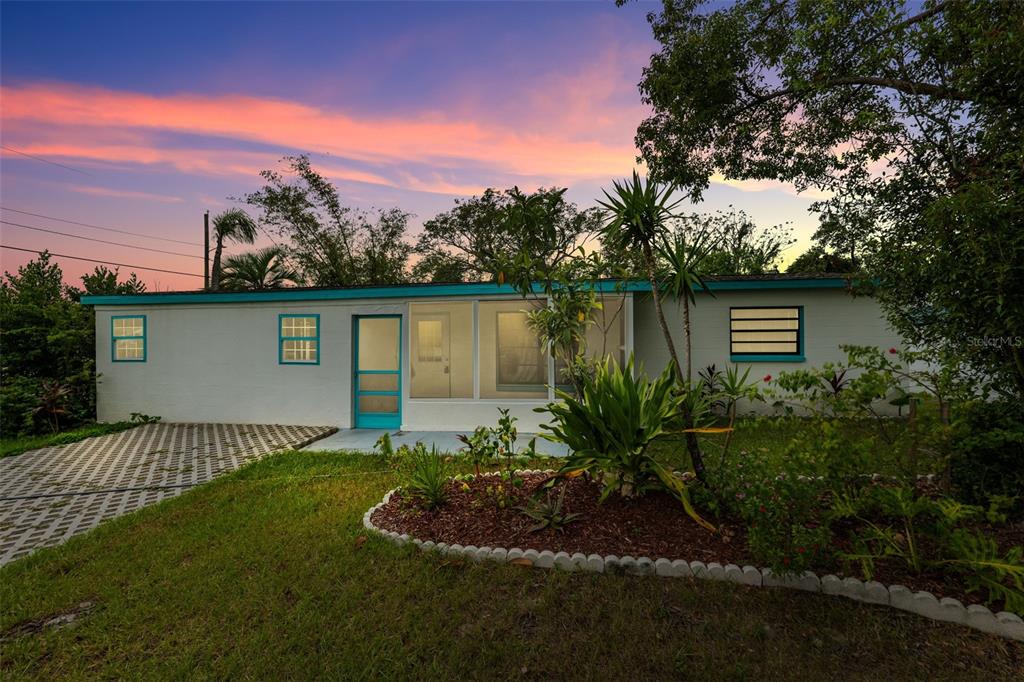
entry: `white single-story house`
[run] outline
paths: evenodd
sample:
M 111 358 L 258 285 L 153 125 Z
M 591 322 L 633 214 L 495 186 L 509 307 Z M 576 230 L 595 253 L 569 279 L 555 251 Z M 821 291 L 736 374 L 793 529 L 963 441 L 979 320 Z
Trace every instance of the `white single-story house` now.
M 497 421 L 496 407 L 510 408 L 522 431 L 536 431 L 543 416 L 532 410 L 553 399 L 553 378 L 560 375 L 552 359 L 526 324 L 526 309 L 545 304 L 542 295 L 526 300 L 507 285 L 492 283 L 457 283 L 338 288 L 300 288 L 245 292 L 165 292 L 117 296 L 84 296 L 82 303 L 95 306 L 99 421 L 124 420 L 134 411 L 176 422 L 276 423 L 417 431 L 467 430 Z M 772 276 L 714 277 L 692 310 L 694 372 L 709 365 L 753 365 L 752 377 L 844 359 L 840 344 L 899 345 L 899 338 L 887 325 L 874 298 L 851 295 L 848 281 L 840 276 Z M 670 359 L 646 281 L 600 281 L 594 283 L 604 307 L 588 333 L 588 352 L 634 358 L 650 375 L 662 371 Z M 682 317 L 678 302 L 669 299 L 664 308 L 678 351 L 684 352 Z

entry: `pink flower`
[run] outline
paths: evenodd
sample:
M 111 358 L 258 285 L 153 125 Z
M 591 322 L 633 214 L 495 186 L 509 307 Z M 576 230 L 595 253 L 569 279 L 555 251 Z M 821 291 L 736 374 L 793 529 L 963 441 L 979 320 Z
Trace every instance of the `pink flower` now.
M 772 376 L 769 374 L 768 374 L 763 378 L 764 382 L 769 382 L 772 380 Z

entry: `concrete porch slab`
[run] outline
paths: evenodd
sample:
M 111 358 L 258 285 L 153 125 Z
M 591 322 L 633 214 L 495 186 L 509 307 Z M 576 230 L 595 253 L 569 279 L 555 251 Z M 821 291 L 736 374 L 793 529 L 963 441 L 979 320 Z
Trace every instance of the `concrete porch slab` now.
M 455 452 L 465 447 L 457 438 L 460 432 L 448 431 L 390 431 L 375 429 L 343 429 L 304 448 L 305 451 L 350 450 L 365 452 L 372 452 L 377 441 L 384 433 L 390 433 L 393 446 L 396 448 L 402 445 L 414 446 L 418 442 L 424 443 L 428 448 L 434 446 L 440 451 Z M 566 456 L 568 452 L 566 446 L 546 441 L 538 436 L 536 440 L 536 449 L 541 454 L 555 456 Z M 520 434 L 517 444 L 524 449 L 535 434 Z

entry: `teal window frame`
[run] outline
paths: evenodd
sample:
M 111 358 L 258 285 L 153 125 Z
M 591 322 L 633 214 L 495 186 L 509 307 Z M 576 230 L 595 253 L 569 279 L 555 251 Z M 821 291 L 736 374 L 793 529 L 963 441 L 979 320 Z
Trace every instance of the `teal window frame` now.
M 111 317 L 111 358 L 112 362 L 123 363 L 131 363 L 146 362 L 148 351 L 148 321 L 146 315 L 117 315 Z M 142 339 L 142 358 L 117 358 L 117 340 L 133 340 L 138 339 Z M 141 336 L 119 336 L 115 334 L 115 321 L 126 319 L 142 319 L 142 324 L 143 332 Z
M 729 308 L 729 340 L 730 362 L 805 362 L 805 343 L 804 305 L 772 305 L 770 306 L 733 306 Z M 798 310 L 797 349 L 795 353 L 732 353 L 732 323 L 734 310 L 778 309 L 781 308 L 794 308 Z
M 295 313 L 293 314 L 279 314 L 278 319 L 278 334 L 279 338 L 278 349 L 278 361 L 279 365 L 295 365 L 316 366 L 320 365 L 321 359 L 321 325 L 320 314 L 312 313 Z M 316 341 L 316 361 L 290 360 L 284 360 L 284 346 L 286 341 Z M 289 318 L 314 318 L 316 325 L 316 332 L 314 336 L 285 336 L 283 332 L 283 321 Z

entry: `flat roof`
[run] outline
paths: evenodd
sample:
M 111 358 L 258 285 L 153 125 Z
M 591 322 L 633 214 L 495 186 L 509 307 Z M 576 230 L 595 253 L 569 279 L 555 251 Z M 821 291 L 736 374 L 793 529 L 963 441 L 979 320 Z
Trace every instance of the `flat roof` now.
M 491 282 L 461 282 L 457 283 L 432 283 L 377 286 L 358 286 L 334 288 L 310 287 L 297 287 L 250 291 L 192 291 L 158 292 L 124 295 L 86 295 L 81 298 L 81 303 L 87 305 L 153 305 L 295 301 L 354 300 L 366 299 L 517 295 L 516 290 L 511 285 Z M 819 275 L 797 275 L 776 274 L 749 276 L 720 276 L 706 278 L 709 291 L 740 291 L 794 289 L 842 289 L 850 287 L 850 276 L 831 274 Z M 646 292 L 651 290 L 649 282 L 642 280 L 599 280 L 592 283 L 594 290 L 605 293 L 626 292 Z M 534 283 L 534 291 L 542 294 L 542 286 Z

